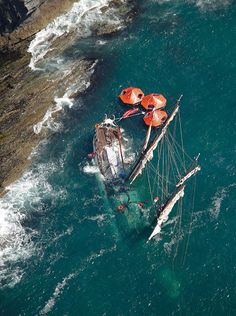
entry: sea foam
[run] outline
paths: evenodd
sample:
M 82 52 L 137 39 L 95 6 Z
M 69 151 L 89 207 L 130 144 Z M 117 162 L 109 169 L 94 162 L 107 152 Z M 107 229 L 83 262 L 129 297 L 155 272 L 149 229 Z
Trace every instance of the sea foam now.
M 29 66 L 32 70 L 41 69 L 36 67 L 36 64 L 41 60 L 42 60 L 49 50 L 52 50 L 52 45 L 55 40 L 59 37 L 65 34 L 72 32 L 76 32 L 76 36 L 79 38 L 86 37 L 90 36 L 93 32 L 93 28 L 97 26 L 96 25 L 104 23 L 108 23 L 115 26 L 120 29 L 121 25 L 121 22 L 118 15 L 114 14 L 114 9 L 106 10 L 105 12 L 101 9 L 107 8 L 112 1 L 110 0 L 98 0 L 94 1 L 88 0 L 82 0 L 75 3 L 70 11 L 60 16 L 50 23 L 44 29 L 37 33 L 35 37 L 31 42 L 28 51 L 32 55 Z
M 63 291 L 69 280 L 73 278 L 76 274 L 75 273 L 71 273 L 60 282 L 56 285 L 54 292 L 52 296 L 46 303 L 42 310 L 41 310 L 39 314 L 42 315 L 44 315 L 50 312 L 53 308 L 56 302 L 56 301 L 59 297 Z
M 91 82 L 91 77 L 94 72 L 96 65 L 98 61 L 96 60 L 91 66 L 86 73 L 82 74 L 72 83 L 66 88 L 66 92 L 65 93 L 62 97 L 55 96 L 53 105 L 49 107 L 42 120 L 33 126 L 33 130 L 35 134 L 39 134 L 44 128 L 49 129 L 54 132 L 58 131 L 61 127 L 60 123 L 54 121 L 54 114 L 62 110 L 66 107 L 67 107 L 71 108 L 74 103 L 74 99 L 70 96 L 72 95 L 77 91 L 83 92 L 84 91 L 90 86 Z
M 16 267 L 14 267 L 14 263 L 18 261 L 27 259 L 32 253 L 34 249 L 34 245 L 31 238 L 36 234 L 36 231 L 26 229 L 22 224 L 23 220 L 27 217 L 26 210 L 28 201 L 32 201 L 37 198 L 34 194 L 36 183 L 36 181 L 33 176 L 32 172 L 28 172 L 23 176 L 21 180 L 8 187 L 9 192 L 0 201 L 0 260 L 1 273 L 0 276 L 0 284 L 3 285 L 14 286 L 22 278 L 23 271 Z
M 56 131 L 60 128 L 60 124 L 59 123 L 55 123 L 53 119 L 53 115 L 59 111 L 61 111 L 62 110 L 64 106 L 68 106 L 70 109 L 73 105 L 73 99 L 72 99 L 68 97 L 68 93 L 65 93 L 61 98 L 57 97 L 54 98 L 55 104 L 48 109 L 42 120 L 33 126 L 33 129 L 35 134 L 39 134 L 42 130 L 45 127 L 50 129 L 54 131 Z
M 62 192 L 55 192 L 47 180 L 49 174 L 57 170 L 57 166 L 53 163 L 38 164 L 37 167 L 25 173 L 22 178 L 6 188 L 8 191 L 4 197 L 0 199 L 0 282 L 0 286 L 5 286 L 12 287 L 21 280 L 24 273 L 24 265 L 21 264 L 19 268 L 19 262 L 23 263 L 35 253 L 37 247 L 36 242 L 38 235 L 37 229 L 30 226 L 30 218 L 32 213 L 38 213 L 43 212 L 42 205 L 43 198 L 55 198 L 62 194 Z

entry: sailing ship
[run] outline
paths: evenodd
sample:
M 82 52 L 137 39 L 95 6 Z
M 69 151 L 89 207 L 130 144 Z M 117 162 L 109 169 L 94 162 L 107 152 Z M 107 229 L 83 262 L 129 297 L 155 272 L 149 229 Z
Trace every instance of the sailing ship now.
M 187 155 L 184 149 L 183 144 L 180 115 L 180 103 L 182 95 L 177 101 L 173 109 L 169 115 L 162 109 L 166 106 L 166 100 L 162 95 L 154 94 L 145 96 L 141 89 L 131 87 L 123 90 L 119 97 L 123 103 L 136 105 L 137 106 L 141 103 L 146 112 L 142 111 L 137 107 L 124 113 L 122 117 L 118 119 L 114 118 L 110 119 L 106 117 L 103 122 L 95 125 L 95 134 L 93 142 L 93 156 L 107 186 L 114 188 L 120 187 L 115 192 L 125 191 L 128 197 L 127 203 L 118 204 L 118 210 L 123 212 L 132 204 L 137 204 L 139 208 L 143 206 L 144 202 L 132 201 L 129 194 L 134 182 L 138 178 L 146 171 L 147 185 L 150 197 L 150 201 L 149 206 L 150 214 L 154 214 L 156 221 L 154 228 L 147 240 L 150 240 L 161 232 L 162 225 L 168 220 L 169 215 L 176 204 L 183 198 L 187 182 L 201 169 L 198 163 L 199 154 L 193 159 Z M 122 136 L 118 123 L 125 119 L 138 115 L 142 115 L 145 123 L 148 127 L 147 133 L 138 158 L 131 168 L 126 164 L 124 160 Z M 153 164 L 153 157 L 156 156 L 156 165 Z M 186 167 L 186 160 L 190 161 L 189 167 Z M 180 145 L 176 140 L 180 138 Z M 180 132 L 177 132 L 178 125 Z

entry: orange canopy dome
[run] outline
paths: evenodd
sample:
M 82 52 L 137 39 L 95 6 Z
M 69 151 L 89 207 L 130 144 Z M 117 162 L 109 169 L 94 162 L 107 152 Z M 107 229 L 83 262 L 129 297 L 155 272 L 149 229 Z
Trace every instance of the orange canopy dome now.
M 157 94 L 151 93 L 153 94 L 146 95 L 142 100 L 141 105 L 146 109 L 152 109 L 154 108 L 159 109 L 165 107 L 166 103 L 166 99 L 163 95 L 159 94 Z
M 153 110 L 155 111 L 150 111 L 145 114 L 144 119 L 145 124 L 149 126 L 149 125 L 153 124 L 151 125 L 155 127 L 162 125 L 164 123 L 168 116 L 166 112 L 162 110 Z
M 144 96 L 144 94 L 142 90 L 138 88 L 130 87 L 129 88 L 123 89 L 119 97 L 122 101 L 123 103 L 135 105 L 134 104 L 140 103 L 142 99 Z

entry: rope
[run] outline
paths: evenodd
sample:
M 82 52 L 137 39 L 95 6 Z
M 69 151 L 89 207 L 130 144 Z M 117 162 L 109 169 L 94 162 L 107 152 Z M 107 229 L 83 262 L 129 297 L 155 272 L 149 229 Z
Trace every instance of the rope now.
M 150 195 L 152 202 L 153 200 L 153 193 L 151 187 L 150 178 L 148 170 L 148 167 L 147 169 L 147 173 L 148 183 Z

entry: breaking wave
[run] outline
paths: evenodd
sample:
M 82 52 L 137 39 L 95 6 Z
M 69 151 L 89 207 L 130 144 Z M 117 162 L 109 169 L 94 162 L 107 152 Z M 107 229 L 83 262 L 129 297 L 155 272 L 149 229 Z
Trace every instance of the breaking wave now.
M 24 273 L 24 268 L 22 264 L 19 267 L 19 262 L 23 263 L 36 252 L 36 247 L 35 241 L 38 235 L 37 229 L 30 227 L 30 218 L 33 213 L 39 213 L 43 212 L 43 206 L 42 199 L 45 198 L 59 195 L 63 192 L 55 192 L 47 180 L 48 175 L 56 169 L 56 166 L 52 163 L 45 164 L 38 164 L 36 170 L 31 170 L 25 173 L 22 178 L 7 188 L 8 192 L 0 201 L 0 282 L 0 286 L 4 287 L 5 286 L 12 287 L 20 281 Z
M 91 77 L 94 72 L 96 65 L 98 61 L 96 60 L 91 66 L 88 70 L 87 73 L 82 74 L 71 84 L 67 87 L 65 94 L 61 97 L 55 96 L 54 100 L 55 102 L 47 111 L 42 120 L 33 126 L 33 129 L 35 134 L 39 134 L 44 128 L 49 129 L 55 132 L 59 130 L 61 128 L 61 124 L 57 122 L 55 122 L 53 118 L 54 118 L 55 113 L 56 113 L 62 110 L 67 106 L 70 108 L 74 105 L 74 100 L 71 96 L 78 91 L 82 92 L 89 88 L 89 87 L 91 83 Z
M 68 97 L 68 93 L 65 93 L 61 98 L 57 97 L 54 98 L 55 104 L 48 109 L 42 120 L 33 126 L 33 129 L 35 134 L 39 134 L 42 130 L 43 128 L 47 128 L 53 131 L 57 131 L 59 130 L 61 125 L 53 120 L 53 115 L 63 109 L 63 107 L 68 106 L 70 109 L 73 105 L 73 99 Z
M 109 10 L 104 10 L 113 2 L 110 0 L 98 0 L 94 1 L 88 0 L 82 0 L 75 3 L 70 11 L 62 15 L 57 18 L 52 22 L 48 24 L 46 28 L 37 33 L 35 37 L 31 42 L 28 51 L 32 55 L 29 67 L 34 70 L 39 68 L 36 67 L 37 62 L 43 59 L 49 50 L 52 50 L 52 44 L 56 39 L 64 34 L 75 31 L 77 37 L 82 38 L 90 36 L 93 32 L 93 29 L 100 25 L 109 23 L 111 25 L 115 26 L 117 29 L 122 27 L 122 24 L 117 14 L 115 14 L 115 9 L 109 8 Z

